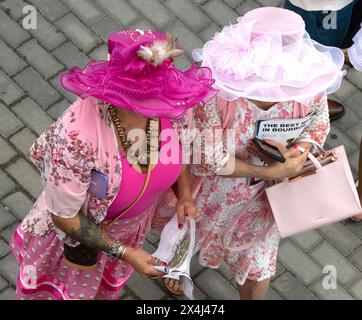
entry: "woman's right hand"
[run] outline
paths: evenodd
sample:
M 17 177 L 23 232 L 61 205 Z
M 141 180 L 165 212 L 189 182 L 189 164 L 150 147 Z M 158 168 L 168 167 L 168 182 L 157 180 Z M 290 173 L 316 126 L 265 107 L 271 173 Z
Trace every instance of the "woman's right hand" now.
M 307 159 L 308 158 L 309 150 L 306 151 L 300 155 L 295 156 L 299 153 L 297 144 L 293 148 L 289 149 L 273 140 L 268 140 L 266 142 L 278 148 L 278 149 L 282 154 L 286 160 L 284 163 L 278 162 L 274 162 L 266 167 L 265 167 L 267 171 L 267 175 L 270 180 L 277 180 L 291 177 L 297 174 L 301 170 L 302 170 Z
M 145 251 L 128 247 L 125 253 L 124 257 L 124 261 L 128 262 L 143 278 L 160 277 L 164 275 L 163 273 L 155 269 L 154 266 L 157 259 L 155 258 Z M 167 265 L 161 262 L 156 265 Z

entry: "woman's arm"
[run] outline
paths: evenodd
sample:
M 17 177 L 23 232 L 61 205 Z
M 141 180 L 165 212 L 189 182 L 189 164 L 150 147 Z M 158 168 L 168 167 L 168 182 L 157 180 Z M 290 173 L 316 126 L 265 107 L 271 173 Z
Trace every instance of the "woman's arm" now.
M 55 225 L 73 239 L 92 248 L 102 251 L 108 254 L 112 254 L 112 246 L 116 244 L 116 240 L 108 235 L 107 233 L 87 218 L 81 214 L 77 214 L 74 218 L 63 218 L 53 215 L 52 214 L 52 219 Z M 154 276 L 158 277 L 164 275 L 153 267 L 154 259 L 150 254 L 142 250 L 127 247 L 123 259 L 132 265 L 132 266 L 142 277 L 147 278 Z
M 200 213 L 196 207 L 192 197 L 192 194 L 190 180 L 190 167 L 188 164 L 180 176 L 177 181 L 172 187 L 173 190 L 177 198 L 176 210 L 178 215 L 179 228 L 182 229 L 185 222 L 185 218 L 186 216 L 194 219 L 199 217 Z
M 217 174 L 228 178 L 256 178 L 266 180 L 271 180 L 287 178 L 294 175 L 303 168 L 305 162 L 308 156 L 309 150 L 307 150 L 302 154 L 298 156 L 298 145 L 290 149 L 287 149 L 282 145 L 274 141 L 268 141 L 268 143 L 273 145 L 278 148 L 286 160 L 284 163 L 276 162 L 276 161 L 268 165 L 264 166 L 249 164 L 237 158 L 233 161 L 229 159 L 225 167 L 218 171 Z

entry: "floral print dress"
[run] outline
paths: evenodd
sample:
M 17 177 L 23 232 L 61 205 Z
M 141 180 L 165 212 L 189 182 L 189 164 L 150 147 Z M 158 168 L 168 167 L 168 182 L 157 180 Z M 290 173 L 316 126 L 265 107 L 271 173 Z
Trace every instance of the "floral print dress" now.
M 204 108 L 196 108 L 194 112 L 195 126 L 201 131 L 205 129 L 222 130 L 224 143 L 217 144 L 213 151 L 213 165 L 200 164 L 191 166 L 193 190 L 196 204 L 201 213 L 201 219 L 197 225 L 197 242 L 195 252 L 199 251 L 199 261 L 202 266 L 218 269 L 223 261 L 229 266 L 237 283 L 243 285 L 247 279 L 255 281 L 267 280 L 275 275 L 278 248 L 280 237 L 265 193 L 245 209 L 246 204 L 265 188 L 264 181 L 255 185 L 250 184 L 251 179 L 243 178 L 230 178 L 218 176 L 217 173 L 229 159 L 231 151 L 235 149 L 236 157 L 248 163 L 260 164 L 260 160 L 250 153 L 250 141 L 254 138 L 257 119 L 282 119 L 301 118 L 313 111 L 317 113 L 313 121 L 302 134 L 301 138 L 310 138 L 323 145 L 330 128 L 326 95 L 319 95 L 307 106 L 293 101 L 277 103 L 266 111 L 259 108 L 250 101 L 242 98 L 234 102 L 227 102 L 218 97 L 211 102 Z M 154 231 L 160 231 L 174 211 L 173 206 L 174 198 L 169 192 L 160 198 L 153 224 Z M 235 144 L 228 146 L 226 129 L 235 129 Z M 201 150 L 200 140 L 195 139 L 196 146 L 192 150 Z M 242 251 L 237 248 L 251 243 L 251 247 Z

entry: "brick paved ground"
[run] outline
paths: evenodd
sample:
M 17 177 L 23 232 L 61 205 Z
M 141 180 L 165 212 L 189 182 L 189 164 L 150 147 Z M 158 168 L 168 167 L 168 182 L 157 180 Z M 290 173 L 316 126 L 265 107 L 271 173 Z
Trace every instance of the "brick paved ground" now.
M 14 299 L 14 288 L 18 268 L 8 249 L 8 242 L 19 220 L 23 218 L 40 192 L 39 174 L 29 162 L 25 155 L 35 138 L 58 117 L 75 98 L 60 87 L 59 77 L 62 72 L 74 65 L 84 66 L 90 59 L 106 58 L 105 40 L 110 32 L 126 27 L 157 28 L 170 31 L 178 37 L 188 56 L 178 63 L 181 68 L 188 66 L 191 50 L 200 46 L 224 25 L 234 22 L 238 16 L 256 7 L 269 5 L 280 6 L 283 0 L 95 0 L 0 0 L 0 198 L 0 299 Z M 345 222 L 314 231 L 283 241 L 280 248 L 278 272 L 269 292 L 268 299 L 362 299 L 362 225 Z M 362 75 L 352 69 L 335 97 L 347 105 L 347 116 L 332 124 L 332 132 L 328 140 L 328 147 L 345 144 L 355 174 L 357 173 L 358 145 L 362 135 Z M 196 286 L 196 297 L 202 299 L 238 299 L 238 293 L 230 273 L 226 267 L 216 270 L 203 269 L 194 259 L 192 270 Z M 171 299 L 158 282 L 146 282 L 134 274 L 122 296 L 127 299 Z M 25 31 L 22 27 L 23 6 L 32 3 L 38 10 L 38 29 Z M 322 285 L 323 269 L 325 265 L 335 265 L 338 271 L 338 290 L 324 290 Z M 145 247 L 149 252 L 154 250 L 157 239 L 150 237 Z

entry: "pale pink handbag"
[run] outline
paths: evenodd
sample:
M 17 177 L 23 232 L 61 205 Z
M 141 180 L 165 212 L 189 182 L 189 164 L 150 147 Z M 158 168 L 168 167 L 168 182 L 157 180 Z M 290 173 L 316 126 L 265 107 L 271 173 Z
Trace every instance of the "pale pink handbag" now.
M 281 237 L 284 238 L 306 231 L 319 228 L 325 225 L 331 224 L 359 214 L 362 212 L 361 206 L 344 146 L 341 146 L 327 152 L 313 140 L 305 139 L 298 141 L 299 143 L 306 142 L 311 143 L 318 148 L 321 154 L 317 158 L 310 153 L 309 156 L 310 161 L 298 175 L 290 179 L 286 179 L 272 186 L 265 188 Z

